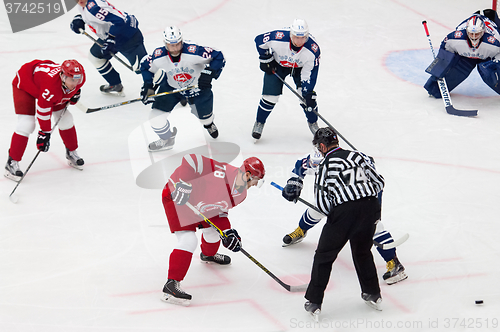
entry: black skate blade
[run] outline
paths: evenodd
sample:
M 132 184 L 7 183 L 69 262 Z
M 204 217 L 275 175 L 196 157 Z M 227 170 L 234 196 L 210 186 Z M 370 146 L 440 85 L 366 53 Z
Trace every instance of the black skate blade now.
M 190 305 L 191 300 L 187 299 L 185 299 L 177 298 L 169 294 L 163 293 L 162 296 L 161 300 L 164 302 L 176 305 L 185 306 L 187 306 L 186 307 Z
M 400 273 L 392 277 L 385 280 L 388 285 L 391 285 L 407 279 L 408 277 L 404 270 L 400 272 Z
M 12 175 L 7 169 L 4 174 L 5 177 L 15 182 L 19 182 L 20 181 L 22 177 L 20 176 Z
M 382 309 L 379 303 L 378 303 L 371 301 L 364 301 L 367 305 L 374 309 L 378 311 L 382 311 Z
M 67 161 L 68 165 L 72 167 L 81 171 L 83 170 L 83 165 L 81 166 L 74 164 L 68 160 Z
M 314 312 L 310 312 L 308 311 L 312 318 L 316 323 L 319 323 L 319 316 L 321 312 L 321 310 L 320 309 L 316 309 Z

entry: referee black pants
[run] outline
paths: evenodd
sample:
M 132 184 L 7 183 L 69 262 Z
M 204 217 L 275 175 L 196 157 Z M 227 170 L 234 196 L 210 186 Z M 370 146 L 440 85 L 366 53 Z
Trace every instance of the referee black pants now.
M 324 292 L 329 281 L 333 263 L 342 249 L 349 240 L 353 260 L 360 285 L 363 293 L 374 294 L 380 293 L 380 289 L 375 265 L 371 251 L 376 226 L 375 222 L 380 219 L 381 211 L 380 204 L 376 197 L 369 197 L 354 201 L 346 202 L 332 209 L 320 236 L 313 263 L 311 277 L 305 296 L 306 299 L 313 303 L 319 304 L 323 303 Z

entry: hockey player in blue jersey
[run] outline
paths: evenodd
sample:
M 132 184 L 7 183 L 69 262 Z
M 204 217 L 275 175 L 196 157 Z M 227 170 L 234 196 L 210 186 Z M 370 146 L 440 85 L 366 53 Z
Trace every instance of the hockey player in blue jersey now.
M 110 94 L 123 95 L 123 86 L 119 74 L 113 67 L 110 61 L 112 54 L 120 53 L 124 55 L 139 75 L 138 67 L 141 60 L 147 53 L 143 41 L 143 36 L 138 27 L 139 23 L 135 17 L 117 9 L 105 0 L 78 0 L 78 5 L 76 6 L 80 13 L 75 16 L 70 26 L 74 32 L 80 34 L 80 29 L 85 30 L 85 23 L 100 38 L 96 41 L 104 47 L 100 47 L 97 43 L 90 48 L 89 59 L 108 84 L 100 86 L 101 93 Z
M 430 96 L 441 99 L 441 95 L 437 80 L 441 78 L 445 79 L 450 92 L 467 78 L 472 71 L 476 67 L 482 79 L 491 89 L 500 94 L 500 45 L 498 27 L 500 21 L 496 12 L 488 9 L 483 11 L 485 15 L 481 15 L 477 12 L 459 25 L 456 30 L 447 35 L 441 44 L 437 57 L 433 61 L 425 71 L 432 75 L 424 85 Z
M 150 114 L 150 123 L 155 133 L 159 136 L 159 140 L 150 143 L 148 148 L 150 152 L 172 149 L 177 131 L 176 127 L 171 127 L 168 117 L 175 106 L 180 102 L 187 99 L 191 107 L 192 112 L 200 121 L 213 139 L 217 138 L 219 133 L 214 121 L 213 106 L 212 79 L 218 79 L 225 64 L 223 53 L 213 48 L 198 45 L 184 40 L 180 28 L 173 26 L 169 26 L 164 31 L 163 36 L 165 45 L 155 49 L 153 53 L 143 59 L 140 66 L 144 82 L 141 92 L 141 97 L 144 104 L 152 103 L 152 110 Z M 169 94 L 154 98 L 148 97 L 153 94 L 191 87 L 196 87 L 177 93 Z
M 309 129 L 314 134 L 318 130 L 317 115 L 312 111 L 317 109 L 315 86 L 319 70 L 320 48 L 312 35 L 310 35 L 308 26 L 305 20 L 295 19 L 290 28 L 268 32 L 257 36 L 255 41 L 259 55 L 261 70 L 265 72 L 263 82 L 262 98 L 259 103 L 256 119 L 251 136 L 257 140 L 261 138 L 264 126 L 268 117 L 278 101 L 283 89 L 283 82 L 275 74 L 279 75 L 283 79 L 289 75 L 293 78 L 295 84 L 306 101 L 306 105 L 301 104 L 306 116 Z
M 296 161 L 295 167 L 292 171 L 292 176 L 288 181 L 282 192 L 282 196 L 289 201 L 296 202 L 302 190 L 304 177 L 308 174 L 314 175 L 319 164 L 323 159 L 322 154 L 314 148 L 313 152 Z M 282 246 L 286 247 L 300 242 L 306 237 L 307 231 L 320 222 L 326 216 L 312 208 L 308 208 L 303 214 L 296 229 L 292 232 L 284 236 Z M 396 248 L 393 248 L 384 250 L 380 247 L 376 247 L 378 252 L 386 262 L 387 268 L 387 272 L 383 275 L 383 279 L 390 285 L 406 279 L 407 277 L 404 266 L 400 263 L 396 253 Z M 381 222 L 379 221 L 374 235 L 373 240 L 382 244 L 386 244 L 394 242 L 391 233 L 385 230 Z M 381 202 L 382 191 L 378 197 Z

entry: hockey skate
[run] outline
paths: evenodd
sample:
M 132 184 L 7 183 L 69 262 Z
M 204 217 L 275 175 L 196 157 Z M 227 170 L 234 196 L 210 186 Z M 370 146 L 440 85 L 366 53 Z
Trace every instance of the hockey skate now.
M 162 301 L 173 304 L 185 306 L 189 306 L 192 296 L 181 289 L 179 280 L 168 279 L 166 283 L 163 288 Z
M 361 297 L 365 302 L 367 305 L 379 311 L 382 311 L 382 307 L 381 309 L 380 304 L 382 301 L 382 299 L 380 293 L 378 294 L 374 294 L 362 293 Z
M 219 135 L 217 126 L 216 126 L 213 122 L 209 125 L 204 126 L 205 130 L 206 128 L 208 132 L 213 139 L 217 138 L 218 136 Z
M 260 139 L 262 134 L 263 130 L 265 124 L 256 121 L 253 128 L 252 132 L 252 136 L 256 141 Z
M 400 281 L 407 279 L 408 277 L 405 272 L 405 268 L 404 267 L 399 261 L 397 257 L 395 256 L 391 261 L 387 262 L 387 271 L 383 276 L 383 278 L 389 286 Z
M 102 85 L 100 87 L 101 94 L 102 93 L 106 95 L 123 96 L 125 96 L 125 94 L 123 92 L 124 89 L 122 84 L 120 83 L 116 85 L 111 86 L 110 84 Z
M 310 130 L 314 136 L 314 134 L 315 134 L 318 129 L 319 131 L 319 127 L 317 123 L 318 122 L 313 123 L 307 122 Z
M 316 321 L 314 322 L 319 322 L 319 315 L 321 311 L 321 304 L 319 304 L 311 303 L 310 301 L 306 301 L 304 305 L 305 310 L 310 313 L 313 318 Z
M 305 232 L 299 227 L 291 233 L 288 234 L 284 236 L 283 241 L 282 247 L 286 247 L 295 244 L 299 243 L 306 237 L 307 231 Z
M 166 140 L 160 139 L 149 144 L 148 147 L 148 151 L 151 152 L 155 152 L 168 150 L 172 149 L 175 143 L 175 139 L 177 132 L 177 131 L 176 127 L 173 127 L 171 137 Z
M 5 167 L 6 170 L 4 175 L 9 179 L 10 179 L 18 183 L 23 176 L 23 172 L 20 169 L 18 161 L 13 160 L 9 155 L 9 157 Z
M 68 151 L 70 150 L 66 148 L 66 158 L 68 161 L 68 165 L 77 169 L 81 170 L 83 169 L 84 161 L 77 153 L 76 150 L 72 151 Z
M 222 254 L 220 254 L 218 253 L 213 256 L 207 256 L 202 253 L 200 253 L 200 258 L 202 262 L 209 263 L 213 263 L 221 265 L 228 265 L 231 263 L 231 259 L 229 256 Z

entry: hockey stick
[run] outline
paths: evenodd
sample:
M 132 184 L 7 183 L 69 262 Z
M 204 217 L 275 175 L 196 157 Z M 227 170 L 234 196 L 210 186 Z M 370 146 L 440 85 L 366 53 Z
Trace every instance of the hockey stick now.
M 82 103 L 77 103 L 76 105 L 82 112 L 87 113 L 91 113 L 99 111 L 117 107 L 124 105 L 126 105 L 137 102 L 142 100 L 142 98 L 137 98 L 131 100 L 106 106 L 104 106 L 96 108 L 89 108 L 85 107 Z M 153 97 L 157 97 L 170 94 L 178 93 L 180 92 L 188 90 L 199 87 L 196 85 L 192 86 L 170 91 L 168 91 L 152 95 L 149 96 L 149 98 Z
M 110 52 L 111 56 L 115 58 L 116 59 L 130 70 L 137 73 L 137 71 L 139 68 L 139 60 L 137 56 L 136 57 L 136 61 L 133 66 L 131 66 L 118 57 L 113 53 Z M 103 46 L 98 41 L 85 31 L 84 30 L 80 28 L 80 33 L 86 36 L 90 39 L 96 44 L 102 48 Z
M 29 165 L 21 178 L 9 196 L 10 201 L 14 203 L 15 205 L 18 201 L 18 196 L 13 194 L 27 174 L 33 164 L 39 155 L 39 153 L 43 151 L 39 150 L 38 151 L 33 159 Z M 54 131 L 58 124 L 61 119 L 65 113 L 67 109 L 67 107 L 62 111 L 61 115 L 54 125 L 50 132 L 51 133 Z
M 373 244 L 382 249 L 382 250 L 386 250 L 394 248 L 400 245 L 406 241 L 409 237 L 409 233 L 405 233 L 401 238 L 390 243 L 384 244 L 378 243 L 380 242 L 373 241 Z M 317 207 L 305 200 L 299 197 L 298 196 L 297 200 L 325 216 Z M 283 187 L 282 187 L 274 182 L 271 182 L 271 185 L 282 191 L 283 191 Z
M 308 284 L 297 286 L 292 286 L 287 284 L 282 281 L 271 272 L 252 256 L 242 248 L 239 250 L 254 263 L 287 290 L 291 292 L 301 292 L 307 289 Z M 188 202 L 186 205 L 196 214 L 200 216 L 211 226 L 218 231 L 220 237 L 225 238 L 227 237 L 225 233 L 221 230 L 206 217 Z
M 315 110 L 312 111 L 320 118 L 332 129 L 337 133 L 337 135 L 341 137 L 353 150 L 357 150 L 347 139 L 340 134 L 338 130 L 333 127 L 320 113 Z M 302 96 L 291 86 L 282 78 L 274 71 L 273 70 L 274 75 L 276 75 L 282 82 L 288 88 L 299 98 L 302 104 L 306 105 L 306 102 L 303 96 Z
M 308 284 L 301 285 L 297 286 L 292 286 L 287 284 L 282 281 L 266 268 L 252 256 L 246 251 L 242 248 L 240 248 L 240 251 L 260 268 L 287 290 L 291 292 L 301 292 L 307 289 Z M 189 207 L 196 215 L 198 215 L 203 218 L 205 222 L 206 222 L 218 232 L 221 238 L 227 238 L 226 234 L 206 217 L 193 206 L 188 201 L 185 206 Z M 175 184 L 171 178 L 168 179 L 172 182 L 175 187 Z
M 467 116 L 465 117 L 477 116 L 477 110 L 461 110 L 455 109 L 452 103 L 449 91 L 444 77 L 437 80 L 444 105 L 447 113 L 452 115 L 459 116 Z M 424 27 L 428 40 L 434 59 L 436 59 L 436 55 L 434 50 L 428 29 L 425 19 L 422 23 Z

